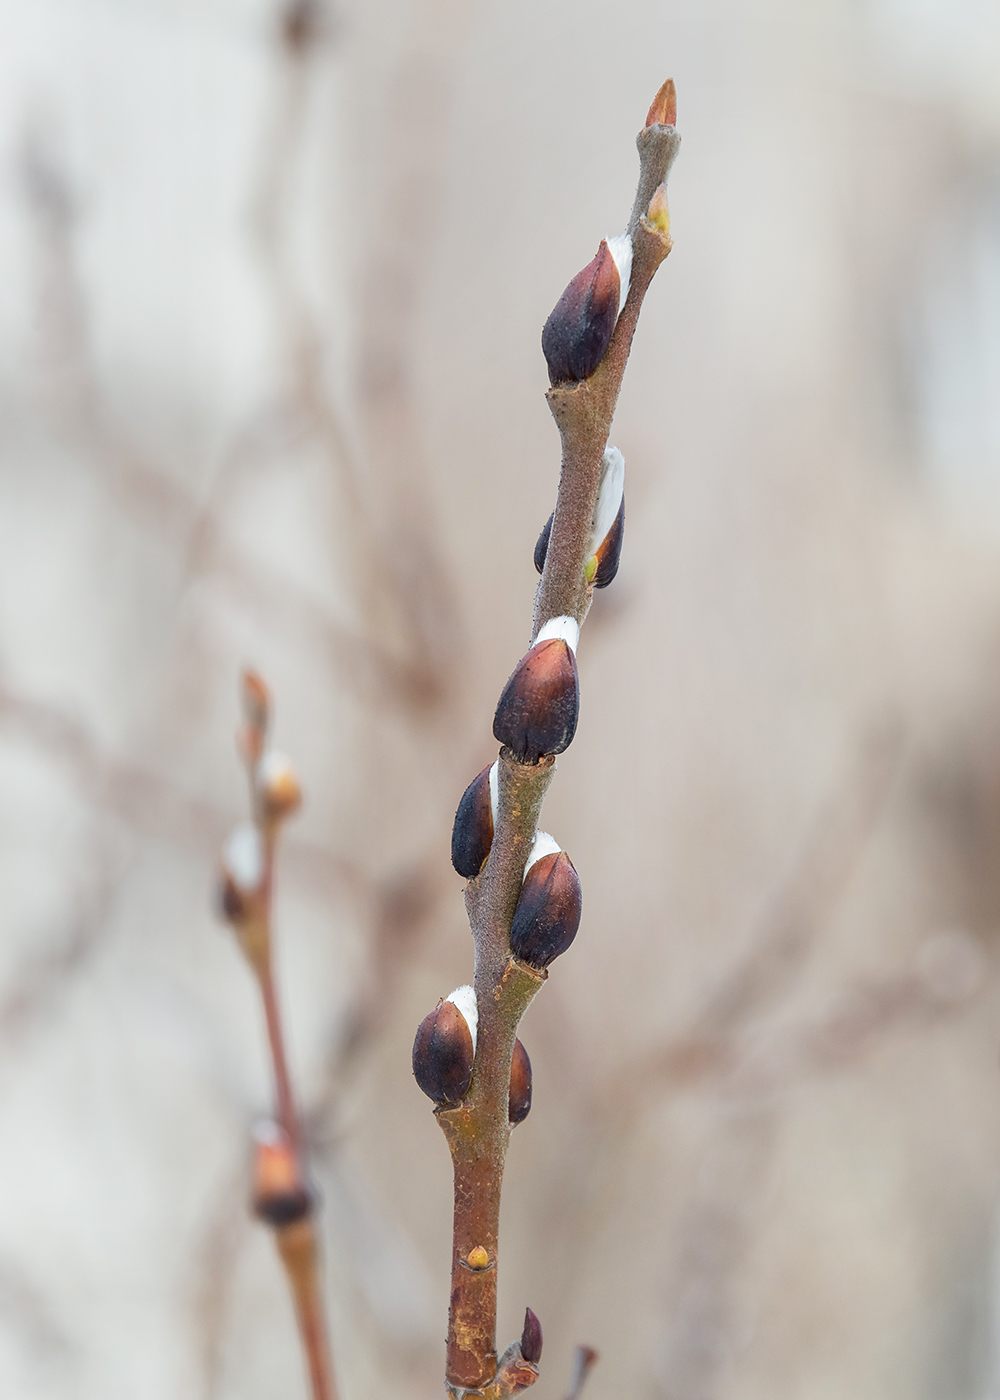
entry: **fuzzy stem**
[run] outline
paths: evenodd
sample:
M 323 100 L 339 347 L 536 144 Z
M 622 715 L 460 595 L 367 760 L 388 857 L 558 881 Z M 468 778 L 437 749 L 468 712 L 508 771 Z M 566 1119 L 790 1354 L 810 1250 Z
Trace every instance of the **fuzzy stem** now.
M 500 754 L 498 808 L 489 858 L 481 874 L 467 885 L 466 904 L 475 942 L 475 988 L 478 1010 L 478 1038 L 470 1090 L 460 1106 L 435 1111 L 450 1146 L 454 1168 L 454 1230 L 446 1382 L 455 1400 L 471 1391 L 485 1400 L 499 1400 L 532 1384 L 538 1373 L 513 1344 L 498 1367 L 496 1340 L 498 1233 L 503 1170 L 510 1133 L 508 1102 L 512 1053 L 519 1021 L 547 975 L 515 959 L 510 953 L 510 929 L 543 799 L 556 767 L 554 757 L 544 757 L 536 764 L 520 764 L 505 747 Z M 665 177 L 680 141 L 673 127 L 653 126 L 639 133 L 640 181 L 629 229 L 633 242 L 631 285 L 604 359 L 589 380 L 550 389 L 547 397 L 562 438 L 562 470 L 547 555 L 535 602 L 533 637 L 548 618 L 566 614 L 584 621 L 593 591 L 584 578 L 602 459 L 642 300 L 658 265 L 670 250 L 670 241 L 644 218 L 653 193 Z M 486 1266 L 474 1269 L 468 1261 L 471 1251 L 486 1250 Z

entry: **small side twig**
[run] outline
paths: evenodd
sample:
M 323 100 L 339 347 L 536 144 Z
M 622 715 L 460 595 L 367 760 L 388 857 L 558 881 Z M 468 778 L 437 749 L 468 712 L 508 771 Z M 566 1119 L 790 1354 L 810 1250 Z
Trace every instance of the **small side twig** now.
M 223 909 L 234 928 L 260 989 L 273 1070 L 277 1123 L 263 1126 L 256 1136 L 254 1208 L 258 1216 L 274 1228 L 276 1245 L 287 1275 L 295 1307 L 314 1400 L 337 1400 L 322 1293 L 320 1245 L 314 1221 L 315 1195 L 308 1187 L 301 1126 L 290 1074 L 272 956 L 272 904 L 276 841 L 281 824 L 301 803 L 298 781 L 287 759 L 266 747 L 270 716 L 270 695 L 259 676 L 248 671 L 243 678 L 244 723 L 238 741 L 247 772 L 253 821 L 233 831 L 223 857 Z

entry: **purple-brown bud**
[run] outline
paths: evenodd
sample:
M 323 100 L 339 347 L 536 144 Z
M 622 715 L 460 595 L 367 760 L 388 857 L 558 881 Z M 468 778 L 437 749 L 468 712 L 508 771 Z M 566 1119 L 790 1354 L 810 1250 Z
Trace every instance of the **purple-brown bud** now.
M 538 1318 L 530 1308 L 526 1308 L 525 1316 L 520 1345 L 522 1355 L 525 1360 L 533 1364 L 537 1364 L 541 1357 L 543 1342 L 542 1330 Z
M 646 127 L 658 124 L 676 126 L 677 105 L 675 85 L 673 79 L 667 79 L 659 90 L 650 107 L 645 123 Z
M 579 687 L 575 651 L 579 628 L 573 618 L 553 619 L 541 629 L 533 647 L 522 659 L 506 684 L 497 705 L 493 727 L 494 737 L 510 749 L 519 762 L 536 763 L 544 755 L 555 755 L 567 749 L 576 732 L 579 710 Z
M 528 867 L 512 923 L 510 938 L 511 950 L 518 958 L 536 968 L 543 969 L 569 948 L 578 931 L 582 910 L 582 891 L 576 871 L 565 852 L 560 851 L 543 856 Z
M 475 995 L 471 987 L 464 987 L 451 994 L 451 998 L 443 1001 L 422 1021 L 415 1038 L 412 1055 L 413 1073 L 421 1090 L 437 1104 L 457 1104 L 466 1096 L 471 1080 L 475 1052 L 476 1008 Z M 460 998 L 461 1007 L 452 998 Z
M 516 1038 L 512 1058 L 509 1092 L 509 1122 L 514 1125 L 521 1123 L 530 1112 L 532 1096 L 532 1071 L 529 1057 L 521 1041 Z
M 252 1204 L 255 1215 L 276 1227 L 287 1225 L 308 1215 L 312 1208 L 312 1197 L 301 1176 L 297 1159 L 286 1134 L 277 1124 L 267 1123 L 259 1126 L 254 1135 L 253 1184 Z
M 478 876 L 489 855 L 494 833 L 494 811 L 496 804 L 497 765 L 495 763 L 481 771 L 465 790 L 457 809 L 452 832 L 451 855 L 453 866 L 457 872 L 468 880 Z
M 540 575 L 543 571 L 549 544 L 554 517 L 554 511 L 549 517 L 539 536 L 535 546 L 533 558 L 535 567 Z
M 594 372 L 606 353 L 618 314 L 621 285 L 617 266 L 606 241 L 602 240 L 595 258 L 572 279 L 545 323 L 542 334 L 542 347 L 552 385 L 586 379 Z

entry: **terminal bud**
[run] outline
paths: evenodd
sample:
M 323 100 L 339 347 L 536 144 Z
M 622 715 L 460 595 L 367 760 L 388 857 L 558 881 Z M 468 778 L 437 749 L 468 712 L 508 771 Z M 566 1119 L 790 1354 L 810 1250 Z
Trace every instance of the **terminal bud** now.
M 512 924 L 510 938 L 511 951 L 518 958 L 536 968 L 543 969 L 569 948 L 578 931 L 582 910 L 582 892 L 578 876 L 568 856 L 560 851 L 541 856 L 528 865 Z
M 647 128 L 653 125 L 676 125 L 677 108 L 676 89 L 673 79 L 667 79 L 661 87 L 653 101 L 646 118 L 645 124 Z
M 602 240 L 595 258 L 572 279 L 545 323 L 542 334 L 542 347 L 552 385 L 586 379 L 594 372 L 606 353 L 618 314 L 621 291 L 619 271 L 607 241 Z
M 569 746 L 576 732 L 579 710 L 579 685 L 575 654 L 580 627 L 570 616 L 549 620 L 539 632 L 534 645 L 522 659 L 504 687 L 495 712 L 493 732 L 497 740 L 508 747 L 520 763 L 537 763 L 542 756 L 559 754 Z
M 498 764 L 494 763 L 480 773 L 465 790 L 457 809 L 453 827 L 451 849 L 452 863 L 457 873 L 468 880 L 478 876 L 489 855 L 492 843 L 497 802 Z
M 511 1068 L 509 1092 L 509 1120 L 512 1125 L 517 1125 L 527 1117 L 531 1107 L 532 1093 L 532 1071 L 529 1057 L 520 1039 L 515 1039 Z
M 412 1054 L 413 1073 L 421 1090 L 438 1105 L 459 1103 L 469 1090 L 474 1060 L 478 1017 L 474 990 L 470 987 L 462 987 L 455 991 L 424 1019 L 417 1031 Z
M 287 1225 L 308 1215 L 312 1208 L 312 1198 L 302 1179 L 296 1155 L 285 1132 L 275 1123 L 268 1122 L 258 1126 L 254 1133 L 253 1184 L 252 1202 L 254 1213 L 260 1218 L 275 1227 Z

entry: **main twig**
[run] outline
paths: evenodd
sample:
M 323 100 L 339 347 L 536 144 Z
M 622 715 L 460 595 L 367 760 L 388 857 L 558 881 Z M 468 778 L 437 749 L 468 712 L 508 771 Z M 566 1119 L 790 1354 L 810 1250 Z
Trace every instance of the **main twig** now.
M 437 1103 L 436 1113 L 451 1150 L 454 1168 L 454 1226 L 446 1385 L 455 1400 L 470 1393 L 494 1400 L 521 1391 L 537 1379 L 542 1337 L 537 1317 L 527 1309 L 523 1335 L 498 1360 L 496 1345 L 498 1233 L 502 1176 L 510 1130 L 530 1108 L 530 1062 L 516 1035 L 521 1016 L 546 978 L 548 965 L 571 944 L 579 925 L 582 898 L 575 868 L 551 837 L 537 830 L 541 806 L 559 754 L 574 738 L 578 713 L 577 641 L 596 587 L 608 586 L 617 571 L 624 526 L 624 459 L 607 439 L 642 301 L 656 269 L 671 250 L 665 181 L 678 147 L 673 82 L 659 91 L 638 138 L 641 179 L 626 233 L 602 243 L 595 258 L 569 285 L 545 325 L 542 339 L 551 385 L 547 398 L 562 439 L 562 462 L 556 507 L 535 548 L 535 562 L 542 575 L 535 601 L 531 648 L 511 676 L 498 703 L 493 732 L 502 745 L 497 763 L 477 776 L 463 796 L 455 820 L 452 856 L 457 871 L 468 878 L 466 903 L 475 943 L 474 987 L 459 988 L 421 1023 L 414 1046 L 414 1071 L 421 1088 Z
M 266 746 L 271 701 L 266 686 L 254 673 L 246 672 L 243 681 L 244 723 L 239 733 L 239 745 L 248 775 L 252 820 L 234 829 L 223 854 L 223 907 L 259 985 L 274 1076 L 276 1121 L 262 1124 L 255 1133 L 253 1206 L 258 1216 L 272 1226 L 293 1297 L 314 1400 L 337 1400 L 322 1292 L 320 1248 L 314 1218 L 315 1196 L 308 1183 L 301 1128 L 288 1063 L 273 964 L 271 919 L 275 848 L 282 821 L 298 808 L 301 798 L 297 778 L 286 758 Z

